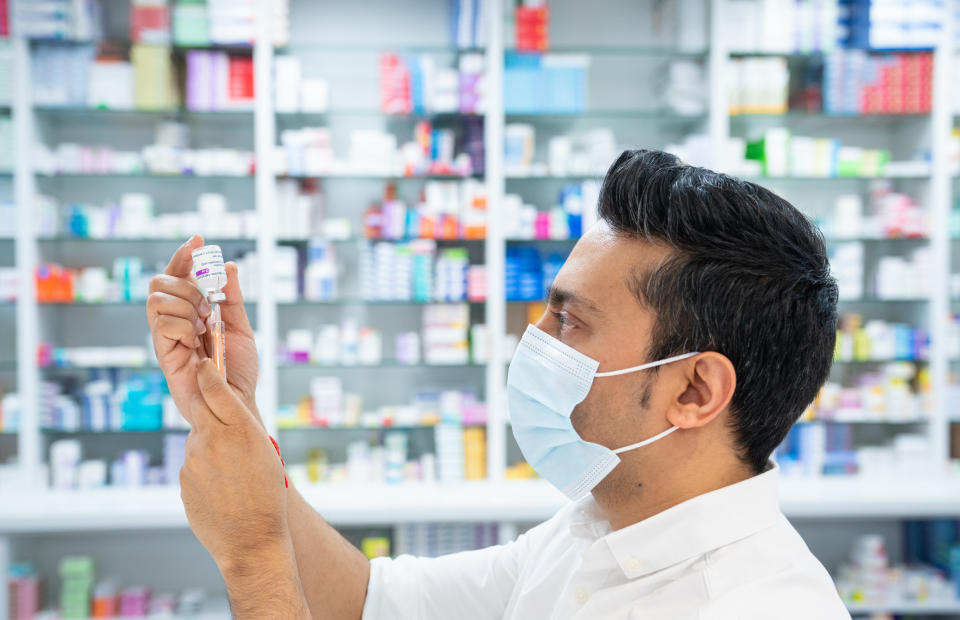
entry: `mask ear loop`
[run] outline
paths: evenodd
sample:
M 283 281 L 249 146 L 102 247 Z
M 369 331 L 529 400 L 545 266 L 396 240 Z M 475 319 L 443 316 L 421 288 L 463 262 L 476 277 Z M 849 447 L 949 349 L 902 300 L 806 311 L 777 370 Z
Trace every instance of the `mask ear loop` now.
M 679 429 L 677 425 L 672 427 L 646 440 L 611 451 L 615 454 L 618 454 L 648 445 L 670 434 Z
M 682 355 L 675 356 L 654 362 L 620 370 L 604 372 L 595 374 L 596 377 L 604 377 L 615 376 L 647 369 L 689 358 L 700 353 L 698 352 L 690 352 Z M 678 426 L 673 426 L 668 429 L 652 437 L 637 443 L 622 447 L 611 452 L 618 454 L 648 445 L 680 429 Z
M 699 352 L 691 352 L 684 354 L 675 356 L 661 360 L 641 365 L 619 370 L 604 372 L 599 372 L 595 373 L 595 377 L 605 377 L 621 375 L 651 368 L 686 359 L 699 354 Z

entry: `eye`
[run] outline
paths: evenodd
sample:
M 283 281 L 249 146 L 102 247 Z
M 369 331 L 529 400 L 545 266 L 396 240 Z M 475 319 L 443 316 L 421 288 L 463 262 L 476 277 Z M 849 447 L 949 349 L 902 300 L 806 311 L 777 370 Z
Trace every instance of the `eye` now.
M 555 319 L 560 327 L 561 334 L 567 332 L 571 329 L 575 327 L 574 323 L 565 312 L 561 311 L 562 312 L 550 312 Z

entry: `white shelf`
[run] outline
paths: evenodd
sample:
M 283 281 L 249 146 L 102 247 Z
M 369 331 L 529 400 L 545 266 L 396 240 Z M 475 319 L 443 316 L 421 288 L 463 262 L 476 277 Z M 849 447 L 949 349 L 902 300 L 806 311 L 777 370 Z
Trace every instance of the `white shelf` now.
M 563 495 L 542 481 L 525 481 L 498 483 L 480 481 L 449 484 L 372 485 L 323 484 L 304 486 L 299 491 L 333 525 L 376 525 L 403 522 L 539 521 L 552 515 L 564 502 Z M 14 533 L 99 530 L 182 528 L 188 527 L 177 487 L 144 487 L 140 488 L 108 488 L 80 491 L 52 491 L 19 495 L 8 494 L 0 508 L 0 532 Z
M 316 484 L 300 487 L 301 494 L 331 523 L 339 526 L 362 525 L 386 525 L 404 522 L 540 522 L 552 516 L 567 501 L 558 491 L 543 480 L 518 480 L 495 483 L 486 481 L 450 483 L 387 485 Z M 177 487 L 111 488 L 85 491 L 5 492 L 5 501 L 0 507 L 0 533 L 12 533 L 183 528 L 187 525 Z M 852 518 L 875 517 L 891 518 L 960 517 L 960 477 L 918 478 L 851 478 L 782 479 L 780 505 L 789 518 Z
M 877 603 L 847 603 L 847 609 L 853 614 L 873 614 L 880 613 L 922 615 L 960 615 L 960 600 L 935 602 L 891 601 L 885 604 Z
M 193 614 L 184 615 L 180 614 L 157 616 L 142 616 L 136 617 L 120 616 L 106 618 L 102 620 L 148 620 L 152 618 L 163 618 L 163 620 L 231 620 L 232 616 L 228 604 L 225 600 L 221 605 L 211 606 L 216 608 Z M 35 616 L 34 620 L 62 620 L 58 611 L 51 610 L 41 612 Z

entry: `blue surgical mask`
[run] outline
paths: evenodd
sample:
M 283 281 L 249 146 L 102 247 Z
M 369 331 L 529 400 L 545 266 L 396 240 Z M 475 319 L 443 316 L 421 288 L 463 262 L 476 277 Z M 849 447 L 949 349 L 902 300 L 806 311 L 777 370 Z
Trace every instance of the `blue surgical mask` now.
M 599 362 L 566 345 L 533 325 L 529 325 L 511 361 L 507 384 L 508 402 L 513 433 L 525 458 L 541 477 L 550 482 L 573 501 L 588 493 L 620 463 L 618 454 L 650 444 L 677 430 L 676 425 L 649 439 L 614 450 L 582 439 L 573 427 L 570 417 L 574 407 L 585 399 L 596 377 L 606 377 L 636 372 L 691 357 L 695 352 L 616 371 L 598 373 Z

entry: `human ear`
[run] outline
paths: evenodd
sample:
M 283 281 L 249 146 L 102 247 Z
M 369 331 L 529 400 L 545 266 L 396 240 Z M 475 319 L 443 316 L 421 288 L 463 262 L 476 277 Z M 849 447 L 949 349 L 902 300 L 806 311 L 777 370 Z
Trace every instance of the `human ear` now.
M 667 417 L 672 424 L 686 429 L 701 427 L 709 423 L 730 406 L 736 385 L 736 373 L 733 365 L 727 357 L 717 352 L 704 352 L 680 363 L 678 368 L 680 385 L 676 391 L 676 396 L 668 411 Z

